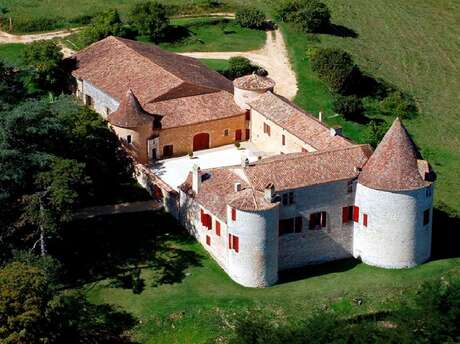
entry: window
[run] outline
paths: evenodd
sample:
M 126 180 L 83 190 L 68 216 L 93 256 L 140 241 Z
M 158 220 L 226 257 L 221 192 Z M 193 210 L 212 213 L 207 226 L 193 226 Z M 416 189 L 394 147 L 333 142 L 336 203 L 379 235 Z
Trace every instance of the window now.
M 287 192 L 289 193 L 284 193 L 282 196 L 282 203 L 285 207 L 286 206 L 290 205 L 294 203 L 294 192 Z
M 251 113 L 250 115 L 250 110 L 247 110 L 245 115 L 245 119 L 248 121 L 250 121 Z
M 229 129 L 224 129 L 224 136 L 229 136 Z
M 231 210 L 231 215 L 232 221 L 236 221 L 236 210 L 237 209 L 233 208 Z
M 173 145 L 165 145 L 163 148 L 163 157 L 168 158 L 166 157 L 171 157 L 173 154 Z
M 210 236 L 207 235 L 206 238 L 206 244 L 209 246 L 211 246 L 211 240 Z
M 307 153 L 308 153 L 308 150 L 304 148 L 302 148 L 302 152 Z
M 106 112 L 107 117 L 110 113 L 110 109 L 107 107 L 105 108 Z
M 367 214 L 363 214 L 363 224 L 366 228 L 368 225 L 368 216 Z
M 303 224 L 303 218 L 299 216 L 295 218 L 295 229 L 294 229 L 296 233 L 298 233 L 302 232 Z
M 246 130 L 246 140 L 249 140 L 250 138 L 250 129 L 246 129 L 245 132 Z
M 282 135 L 282 145 L 285 146 L 286 144 L 286 142 L 285 135 Z
M 208 228 L 208 230 L 212 229 L 212 219 L 210 215 L 205 213 L 202 208 L 200 212 L 200 217 L 201 223 L 203 226 Z
M 359 207 L 355 206 L 353 208 L 353 221 L 359 223 Z
M 131 144 L 132 143 L 132 139 L 131 135 L 127 135 L 127 138 L 126 139 L 128 144 Z
M 342 207 L 342 223 L 347 223 L 352 219 L 353 215 L 353 206 Z
M 309 228 L 311 230 L 319 230 L 326 227 L 327 216 L 326 212 L 316 212 L 318 213 L 313 213 L 310 215 Z
M 269 137 L 271 134 L 271 129 L 269 125 L 265 123 L 264 124 L 264 133 L 268 135 Z
M 88 107 L 92 107 L 93 103 L 92 97 L 88 95 L 85 95 L 85 103 Z
M 423 216 L 423 225 L 428 225 L 430 222 L 430 209 L 428 209 L 424 211 Z
M 216 234 L 217 236 L 221 236 L 221 225 L 219 221 L 217 219 L 215 222 L 215 228 Z
M 279 221 L 279 234 L 280 236 L 294 232 L 294 218 L 289 218 L 291 219 L 283 219 Z
M 238 253 L 239 251 L 239 237 L 231 234 L 229 234 L 229 249 L 232 250 L 232 249 L 236 252 Z
M 353 180 L 351 180 L 347 182 L 347 191 L 348 193 L 352 193 L 353 191 Z

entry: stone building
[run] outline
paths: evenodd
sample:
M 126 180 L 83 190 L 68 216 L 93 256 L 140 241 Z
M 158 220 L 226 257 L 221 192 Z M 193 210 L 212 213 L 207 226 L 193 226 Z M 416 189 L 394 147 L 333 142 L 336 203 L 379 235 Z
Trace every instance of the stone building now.
M 154 46 L 117 38 L 110 37 L 91 46 L 77 55 L 77 68 L 73 74 L 77 80 L 77 96 L 105 117 L 126 148 L 138 162 L 137 179 L 155 196 L 163 199 L 165 207 L 201 244 L 234 281 L 248 287 L 266 287 L 277 283 L 279 271 L 351 257 L 359 258 L 367 264 L 385 268 L 406 268 L 422 263 L 430 258 L 431 248 L 434 175 L 427 161 L 423 160 L 400 120 L 396 119 L 375 152 L 369 145 L 358 145 L 344 138 L 339 128 L 331 128 L 282 97 L 273 93 L 274 81 L 265 76 L 251 75 L 237 79 L 232 83 L 195 60 L 163 51 Z M 160 159 L 161 168 L 175 161 L 173 174 L 193 160 L 167 159 L 194 151 L 224 146 L 237 141 L 247 141 L 248 146 L 271 153 L 251 160 L 242 152 L 238 163 L 224 163 L 201 169 L 198 165 L 199 157 L 191 170 L 185 170 L 182 180 L 166 178 L 165 171 L 155 169 L 155 160 Z

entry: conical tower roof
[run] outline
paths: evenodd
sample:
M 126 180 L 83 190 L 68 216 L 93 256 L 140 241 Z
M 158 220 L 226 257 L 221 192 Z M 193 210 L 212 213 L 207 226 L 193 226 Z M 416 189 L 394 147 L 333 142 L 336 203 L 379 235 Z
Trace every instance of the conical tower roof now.
M 399 191 L 416 189 L 427 186 L 429 183 L 421 176 L 418 166 L 418 160 L 420 155 L 409 135 L 398 117 L 394 122 L 373 154 L 364 166 L 359 178 L 360 183 L 370 188 L 388 191 Z
M 154 121 L 155 117 L 144 110 L 141 105 L 131 89 L 129 89 L 126 94 L 126 95 L 121 101 L 117 110 L 112 113 L 108 116 L 108 121 L 113 125 L 118 127 L 127 128 L 135 128 Z

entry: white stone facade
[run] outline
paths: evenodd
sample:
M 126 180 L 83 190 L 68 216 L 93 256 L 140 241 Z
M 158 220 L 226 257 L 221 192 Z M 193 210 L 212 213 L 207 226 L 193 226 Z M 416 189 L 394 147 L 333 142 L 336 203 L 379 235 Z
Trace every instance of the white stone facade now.
M 106 120 L 109 114 L 117 110 L 119 105 L 119 102 L 105 93 L 96 87 L 86 80 L 82 80 L 76 79 L 77 84 L 76 95 L 78 98 L 82 100 L 84 104 L 88 106 L 98 113 Z
M 360 208 L 360 221 L 364 214 L 368 214 L 368 227 L 363 226 L 362 222 L 355 224 L 354 233 L 354 257 L 360 257 L 366 264 L 387 268 L 401 268 L 412 267 L 422 263 L 429 259 L 431 253 L 432 219 L 433 186 L 410 191 L 393 192 L 374 190 L 358 183 L 355 204 Z M 429 211 L 429 222 L 424 226 L 424 211 Z

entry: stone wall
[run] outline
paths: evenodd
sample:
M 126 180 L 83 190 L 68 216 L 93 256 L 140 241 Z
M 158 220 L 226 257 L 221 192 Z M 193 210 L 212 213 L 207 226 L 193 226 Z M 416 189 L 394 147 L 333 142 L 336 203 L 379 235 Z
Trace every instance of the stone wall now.
M 351 222 L 342 224 L 342 207 L 354 205 L 354 192 L 349 193 L 347 189 L 347 180 L 333 183 L 325 184 L 294 190 L 295 203 L 287 206 L 280 205 L 280 219 L 294 218 L 301 215 L 303 219 L 302 232 L 282 235 L 279 239 L 279 270 L 298 267 L 309 264 L 313 264 L 351 257 L 353 244 L 353 226 Z M 326 227 L 319 230 L 309 230 L 310 213 L 326 212 Z
M 263 147 L 265 151 L 279 154 L 284 153 L 284 154 L 289 153 L 301 152 L 303 148 L 310 152 L 316 151 L 313 147 L 304 142 L 283 128 L 273 122 L 254 109 L 251 109 L 251 121 L 250 125 L 251 133 L 251 142 L 260 147 Z M 270 126 L 270 136 L 264 132 L 264 122 Z M 285 146 L 282 145 L 282 135 L 285 135 Z
M 185 155 L 193 151 L 193 138 L 196 134 L 203 133 L 208 133 L 210 136 L 210 149 L 224 145 L 235 143 L 235 131 L 240 129 L 242 133 L 242 140 L 247 140 L 245 131 L 247 124 L 245 117 L 245 113 L 242 114 L 237 116 L 185 126 L 173 128 L 162 129 L 160 133 L 159 148 L 159 156 L 162 157 L 164 145 L 173 145 L 174 156 L 178 156 Z M 228 129 L 228 135 L 224 136 L 224 130 Z
M 111 127 L 119 138 L 125 148 L 129 153 L 133 157 L 140 163 L 147 164 L 149 160 L 148 150 L 148 139 L 152 136 L 153 130 L 153 123 L 149 123 L 145 125 L 134 129 L 129 129 L 117 127 L 111 125 Z M 128 142 L 128 136 L 132 137 L 131 138 L 131 143 Z
M 90 96 L 92 100 L 91 108 L 98 113 L 105 119 L 112 112 L 118 110 L 119 102 L 91 84 L 91 83 L 85 80 L 77 80 L 77 97 L 80 98 L 87 106 L 87 100 L 86 96 Z
M 424 262 L 431 256 L 432 217 L 432 195 L 428 196 L 426 188 L 411 191 L 391 192 L 381 191 L 368 188 L 358 183 L 355 203 L 360 209 L 360 222 L 355 224 L 354 235 L 354 255 L 361 258 L 366 264 L 389 268 L 398 268 L 411 267 Z M 427 208 L 430 212 L 430 223 L 423 226 L 423 213 Z M 368 227 L 363 226 L 363 213 L 368 215 Z

